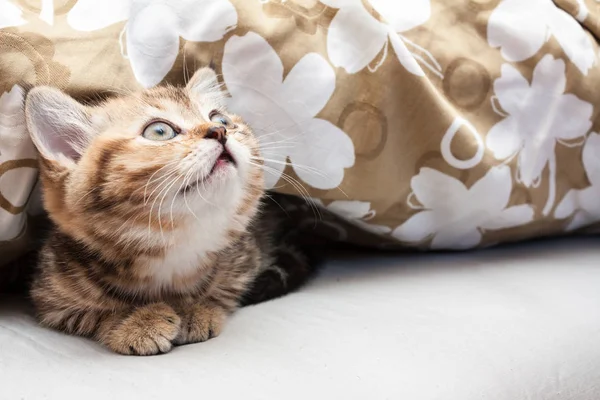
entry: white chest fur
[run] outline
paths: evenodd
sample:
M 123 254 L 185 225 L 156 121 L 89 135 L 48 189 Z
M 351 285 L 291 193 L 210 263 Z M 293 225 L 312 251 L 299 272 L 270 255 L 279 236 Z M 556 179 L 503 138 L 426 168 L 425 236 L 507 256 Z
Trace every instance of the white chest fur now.
M 155 289 L 165 289 L 170 287 L 176 279 L 193 275 L 204 266 L 204 261 L 208 253 L 217 251 L 227 246 L 227 232 L 232 226 L 232 220 L 233 216 L 225 212 L 215 212 L 203 215 L 200 222 L 195 220 L 183 228 L 179 229 L 172 233 L 170 239 L 171 244 L 164 257 L 154 258 L 148 261 L 145 275 L 150 278 L 151 284 Z

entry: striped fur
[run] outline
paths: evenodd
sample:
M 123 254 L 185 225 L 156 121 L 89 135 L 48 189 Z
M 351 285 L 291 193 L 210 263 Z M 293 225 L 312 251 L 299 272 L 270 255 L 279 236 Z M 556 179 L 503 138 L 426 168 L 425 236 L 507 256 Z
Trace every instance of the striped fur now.
M 219 334 L 227 316 L 241 304 L 251 304 L 281 295 L 302 283 L 313 269 L 298 248 L 282 239 L 282 212 L 263 200 L 263 177 L 257 139 L 239 117 L 229 115 L 234 125 L 228 127 L 226 145 L 206 137 L 208 129 L 215 125 L 208 116 L 213 109 L 226 115 L 214 72 L 201 69 L 185 88 L 159 87 L 144 92 L 125 94 L 93 107 L 81 106 L 54 89 L 36 88 L 28 94 L 25 107 L 29 131 L 40 153 L 40 167 L 45 207 L 55 227 L 42 248 L 30 293 L 42 325 L 73 334 L 93 338 L 119 353 L 145 355 L 168 352 L 173 345 L 204 341 Z M 173 141 L 152 142 L 139 135 L 152 120 L 168 121 L 182 131 Z M 236 162 L 215 168 L 224 146 Z

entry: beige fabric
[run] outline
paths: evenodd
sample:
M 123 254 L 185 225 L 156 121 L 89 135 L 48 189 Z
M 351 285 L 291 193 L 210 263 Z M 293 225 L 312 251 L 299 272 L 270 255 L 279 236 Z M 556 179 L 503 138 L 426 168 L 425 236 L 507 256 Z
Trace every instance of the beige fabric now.
M 182 1 L 0 0 L 0 233 L 0 255 L 19 252 L 26 229 L 26 204 L 35 183 L 34 156 L 18 111 L 22 85 L 55 85 L 82 99 L 166 82 L 182 84 L 195 68 L 213 63 L 232 96 L 230 107 L 248 120 L 264 140 L 266 154 L 276 160 L 292 161 L 285 171 L 297 184 L 280 179 L 280 162 L 269 163 L 276 173 L 269 183 L 281 192 L 299 194 L 298 186 L 328 211 L 315 212 L 307 203 L 287 206 L 306 225 L 337 239 L 375 246 L 462 249 L 575 230 L 600 220 L 600 138 L 598 125 L 600 69 L 597 59 L 598 43 L 593 35 L 600 32 L 600 4 L 593 0 L 323 0 L 226 0 Z

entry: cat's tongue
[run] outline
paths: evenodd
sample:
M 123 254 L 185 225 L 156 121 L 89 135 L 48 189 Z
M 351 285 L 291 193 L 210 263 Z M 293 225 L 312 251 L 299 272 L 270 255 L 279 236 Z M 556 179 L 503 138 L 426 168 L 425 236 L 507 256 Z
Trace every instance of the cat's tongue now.
M 235 165 L 235 161 L 231 155 L 227 150 L 223 150 L 223 151 L 216 161 L 212 169 L 210 174 L 214 173 L 215 171 L 228 165 Z
M 231 155 L 227 150 L 224 150 L 221 154 L 217 160 L 217 165 L 223 165 L 227 163 L 235 164 L 235 161 Z
M 224 158 L 220 157 L 215 164 L 215 169 L 222 167 L 228 164 L 230 164 L 231 163 Z

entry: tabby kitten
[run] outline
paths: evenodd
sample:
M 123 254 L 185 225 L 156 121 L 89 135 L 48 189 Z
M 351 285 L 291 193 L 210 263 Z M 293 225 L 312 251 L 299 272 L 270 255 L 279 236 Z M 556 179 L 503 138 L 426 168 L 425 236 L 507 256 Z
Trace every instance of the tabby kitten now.
M 257 139 L 239 117 L 228 114 L 224 107 L 225 98 L 212 69 L 200 69 L 184 88 L 161 87 L 112 99 L 93 107 L 83 105 L 56 89 L 41 87 L 32 89 L 26 98 L 25 109 L 29 132 L 40 154 L 40 169 L 45 207 L 54 225 L 52 232 L 41 250 L 30 293 L 41 324 L 68 333 L 93 338 L 118 353 L 148 355 L 167 352 L 175 345 L 205 341 L 220 334 L 227 316 L 239 306 L 273 298 L 299 286 L 313 270 L 312 265 L 290 238 L 285 236 L 282 210 L 263 199 L 263 174 Z

